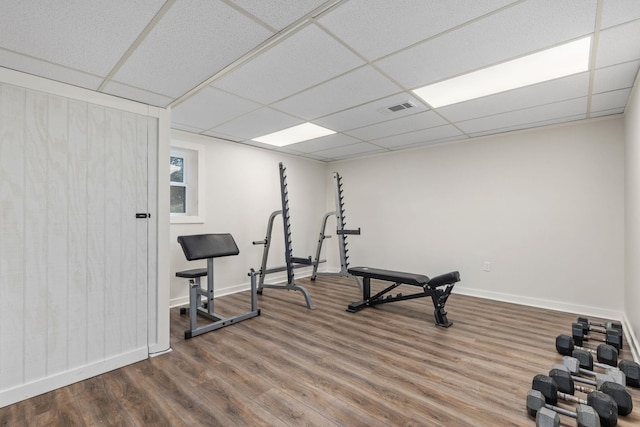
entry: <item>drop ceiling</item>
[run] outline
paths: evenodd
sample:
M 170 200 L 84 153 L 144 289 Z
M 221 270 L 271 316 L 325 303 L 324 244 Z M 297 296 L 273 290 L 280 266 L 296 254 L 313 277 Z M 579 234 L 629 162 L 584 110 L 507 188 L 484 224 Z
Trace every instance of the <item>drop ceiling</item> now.
M 640 65 L 640 0 L 357 0 L 55 0 L 2 0 L 0 19 L 0 66 L 160 107 L 171 107 L 172 128 L 327 162 L 534 127 L 623 113 Z M 590 66 L 587 72 L 435 109 L 412 94 L 413 89 L 585 37 L 592 36 Z M 338 132 L 332 135 L 279 148 L 253 141 L 256 137 L 309 121 Z

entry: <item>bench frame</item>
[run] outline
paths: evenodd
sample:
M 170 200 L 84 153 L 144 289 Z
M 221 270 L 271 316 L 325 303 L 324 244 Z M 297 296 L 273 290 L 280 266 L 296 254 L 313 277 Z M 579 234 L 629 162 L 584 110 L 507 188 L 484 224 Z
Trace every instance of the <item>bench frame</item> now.
M 448 321 L 445 306 L 447 300 L 450 295 L 455 283 L 461 279 L 457 271 L 438 276 L 431 279 L 423 275 L 364 267 L 349 268 L 349 273 L 363 279 L 363 296 L 362 300 L 350 303 L 347 309 L 348 312 L 357 312 L 367 307 L 400 301 L 426 297 L 431 297 L 434 307 L 435 325 L 447 328 L 454 323 Z M 386 294 L 401 285 L 410 285 L 422 288 L 421 292 L 405 295 L 400 293 L 394 296 Z M 392 282 L 392 284 L 371 297 L 371 279 Z
M 234 316 L 225 318 L 216 314 L 214 310 L 214 258 L 225 256 L 235 255 L 239 253 L 235 242 L 230 234 L 211 234 L 207 235 L 179 236 L 178 241 L 182 247 L 186 257 L 189 261 L 201 259 L 206 259 L 208 268 L 202 268 L 176 272 L 176 276 L 189 279 L 189 308 L 180 308 L 180 314 L 189 313 L 189 329 L 184 332 L 185 340 L 259 315 L 260 311 L 257 307 L 257 298 L 256 273 L 252 268 L 249 274 L 251 283 L 251 308 L 248 312 Z M 198 327 L 197 322 L 198 315 L 211 320 L 211 322 Z M 201 287 L 201 280 L 203 276 L 207 277 L 207 289 Z M 202 296 L 206 297 L 204 302 Z

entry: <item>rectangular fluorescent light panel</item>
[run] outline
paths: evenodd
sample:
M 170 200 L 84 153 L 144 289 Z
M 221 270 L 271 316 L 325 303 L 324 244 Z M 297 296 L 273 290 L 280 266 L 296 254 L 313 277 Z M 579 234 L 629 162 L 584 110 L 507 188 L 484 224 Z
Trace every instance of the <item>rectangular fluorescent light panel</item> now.
M 413 92 L 434 108 L 440 107 L 542 82 L 586 71 L 588 71 L 591 36 L 569 43 L 503 63 L 413 90 Z
M 253 139 L 251 140 L 281 147 L 300 142 L 309 140 L 336 133 L 336 132 L 308 122 L 289 128 L 285 129 Z

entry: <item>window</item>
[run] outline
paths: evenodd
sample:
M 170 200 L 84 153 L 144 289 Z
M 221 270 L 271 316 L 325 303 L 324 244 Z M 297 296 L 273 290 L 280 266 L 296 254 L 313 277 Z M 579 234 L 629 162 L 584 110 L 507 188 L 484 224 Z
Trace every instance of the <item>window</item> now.
M 182 141 L 172 140 L 169 160 L 170 182 L 170 215 L 172 223 L 204 223 L 204 214 L 203 191 L 204 181 L 202 177 L 204 172 L 204 148 L 197 144 Z
M 170 212 L 173 214 L 187 214 L 187 184 L 185 178 L 185 158 L 177 154 L 170 157 Z

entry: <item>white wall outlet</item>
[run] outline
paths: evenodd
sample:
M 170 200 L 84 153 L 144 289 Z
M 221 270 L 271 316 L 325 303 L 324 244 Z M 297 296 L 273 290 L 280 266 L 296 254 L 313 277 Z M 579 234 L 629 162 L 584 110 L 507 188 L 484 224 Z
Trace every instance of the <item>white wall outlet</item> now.
M 491 270 L 491 262 L 484 262 L 483 267 L 483 271 L 488 272 L 492 271 Z

